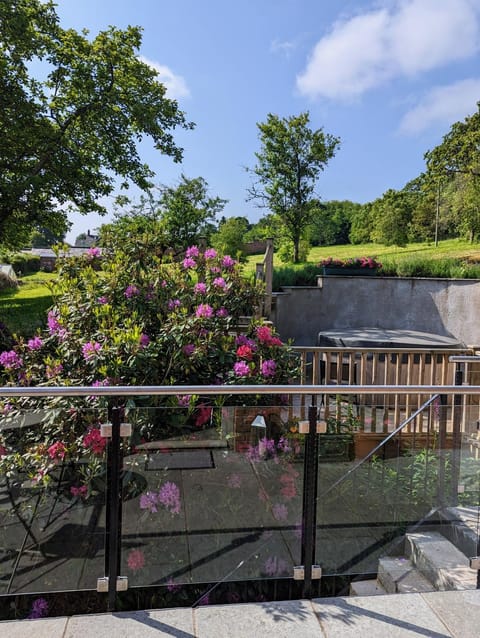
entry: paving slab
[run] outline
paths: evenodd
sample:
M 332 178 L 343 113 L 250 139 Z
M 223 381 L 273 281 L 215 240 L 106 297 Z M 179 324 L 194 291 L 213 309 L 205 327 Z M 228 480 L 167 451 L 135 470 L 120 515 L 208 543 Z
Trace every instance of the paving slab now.
M 101 614 L 86 616 L 74 616 L 69 621 L 63 638 L 118 638 L 159 638 L 163 637 L 176 638 L 195 638 L 193 622 L 193 611 L 189 608 L 172 609 L 149 611 L 127 612 L 111 614 Z
M 283 602 L 204 607 L 199 608 L 195 611 L 196 637 L 201 638 L 243 638 L 255 636 L 259 638 L 270 636 L 277 638 L 314 638 L 322 636 L 318 621 L 314 613 L 310 601 L 299 600 Z
M 367 636 L 371 638 L 410 638 L 414 637 L 437 638 L 454 638 L 455 635 L 451 633 L 423 599 L 421 594 L 403 594 L 395 595 L 340 598 L 329 598 L 317 599 L 312 602 L 324 634 L 325 638 L 357 638 Z
M 64 617 L 58 618 L 49 618 L 33 620 L 11 621 L 4 621 L 0 622 L 0 635 L 4 638 L 25 638 L 30 635 L 34 634 L 36 638 L 63 638 L 67 624 L 68 618 Z
M 462 591 L 440 592 L 422 594 L 424 599 L 434 612 L 444 623 L 455 638 L 477 638 L 480 634 L 480 590 Z

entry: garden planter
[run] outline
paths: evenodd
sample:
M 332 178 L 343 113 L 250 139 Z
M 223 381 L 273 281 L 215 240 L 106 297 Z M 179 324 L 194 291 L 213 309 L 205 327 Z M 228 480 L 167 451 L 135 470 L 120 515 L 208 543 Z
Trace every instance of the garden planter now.
M 233 446 L 236 451 L 240 452 L 245 451 L 251 446 L 256 444 L 260 439 L 265 437 L 278 440 L 283 433 L 284 428 L 282 416 L 285 407 L 277 405 L 275 406 L 238 406 L 224 407 L 222 413 L 222 432 L 223 436 L 229 436 L 233 438 Z M 265 428 L 261 427 L 256 427 L 252 425 L 257 416 L 262 416 L 265 421 Z

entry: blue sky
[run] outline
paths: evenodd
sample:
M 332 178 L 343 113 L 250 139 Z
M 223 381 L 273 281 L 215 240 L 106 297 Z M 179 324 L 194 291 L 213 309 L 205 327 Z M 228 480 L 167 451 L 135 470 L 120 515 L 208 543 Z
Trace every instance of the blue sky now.
M 285 117 L 309 110 L 312 125 L 341 138 L 341 148 L 321 176 L 316 191 L 323 200 L 344 199 L 365 203 L 378 197 L 389 188 L 401 188 L 424 169 L 423 153 L 438 144 L 453 123 L 474 112 L 480 95 L 480 0 L 245 0 L 241 1 L 215 0 L 57 0 L 62 27 L 88 28 L 92 36 L 111 25 L 123 28 L 129 24 L 144 27 L 141 55 L 160 72 L 160 77 L 187 116 L 197 124 L 195 130 L 177 133 L 176 140 L 185 150 L 182 166 L 156 153 L 148 143 L 142 143 L 142 158 L 155 170 L 157 184 L 175 184 L 182 172 L 189 177 L 203 176 L 208 182 L 211 194 L 228 199 L 225 215 L 245 215 L 253 222 L 263 213 L 245 201 L 249 178 L 243 167 L 255 165 L 255 153 L 259 148 L 257 122 L 264 121 L 269 112 Z M 68 241 L 108 220 L 95 216 L 76 216 Z

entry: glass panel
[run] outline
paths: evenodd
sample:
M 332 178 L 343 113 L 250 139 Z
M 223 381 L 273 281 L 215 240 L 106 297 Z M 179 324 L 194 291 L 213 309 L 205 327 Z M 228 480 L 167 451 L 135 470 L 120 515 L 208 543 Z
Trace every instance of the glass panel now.
M 291 578 L 294 564 L 299 564 L 303 470 L 303 446 L 291 406 L 232 406 L 210 407 L 197 400 L 194 408 L 130 408 L 127 419 L 134 424 L 134 446 L 125 460 L 125 470 L 141 478 L 142 492 L 123 503 L 122 574 L 128 575 L 130 585 L 166 584 L 174 592 L 186 584 L 203 583 L 202 595 L 215 592 L 217 584 L 252 579 Z
M 0 418 L 0 461 L 2 468 L 0 483 L 0 594 L 22 593 L 85 589 L 95 589 L 97 578 L 104 574 L 105 495 L 105 441 L 100 435 L 99 424 L 106 421 L 106 409 L 95 407 L 95 399 L 59 399 L 55 410 L 44 408 L 41 402 L 30 400 L 21 402 L 29 408 L 18 410 L 13 402 L 3 406 L 3 414 Z
M 478 404 L 471 409 L 450 397 L 443 404 L 438 398 L 406 426 L 394 439 L 382 444 L 385 437 L 409 415 L 414 413 L 416 406 L 392 396 L 385 407 L 386 421 L 384 434 L 369 427 L 371 412 L 366 408 L 360 409 L 353 403 L 343 405 L 338 395 L 333 415 L 327 419 L 327 434 L 320 436 L 318 492 L 317 560 L 323 568 L 323 575 L 345 576 L 344 593 L 364 593 L 450 589 L 476 587 L 477 573 L 469 568 L 469 558 L 478 554 L 480 474 L 480 463 L 477 445 Z M 370 452 L 380 445 L 370 458 Z M 370 583 L 356 581 L 370 579 Z M 391 419 L 397 413 L 399 420 Z

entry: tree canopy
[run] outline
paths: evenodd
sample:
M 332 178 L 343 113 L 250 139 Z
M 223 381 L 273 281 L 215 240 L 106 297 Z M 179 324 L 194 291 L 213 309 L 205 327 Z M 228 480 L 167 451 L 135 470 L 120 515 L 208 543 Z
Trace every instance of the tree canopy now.
M 261 146 L 260 152 L 256 153 L 257 163 L 253 169 L 247 169 L 254 175 L 255 183 L 248 189 L 249 199 L 255 200 L 261 207 L 268 207 L 275 216 L 280 220 L 286 235 L 293 245 L 293 260 L 298 263 L 300 241 L 317 208 L 317 201 L 314 197 L 314 189 L 320 173 L 334 155 L 340 143 L 340 139 L 324 132 L 323 129 L 313 130 L 309 127 L 309 112 L 304 112 L 297 116 L 282 118 L 273 114 L 268 114 L 266 122 L 257 124 Z
M 52 2 L 37 0 L 7 0 L 0 4 L 0 243 L 12 246 L 22 244 L 31 230 L 40 226 L 60 235 L 68 228 L 67 211 L 71 209 L 82 213 L 107 211 L 100 199 L 113 193 L 119 177 L 121 188 L 133 183 L 142 189 L 150 188 L 153 172 L 138 155 L 137 143 L 148 135 L 158 151 L 180 162 L 183 150 L 175 144 L 172 132 L 176 127 L 192 128 L 176 101 L 167 98 L 165 86 L 157 80 L 157 72 L 138 58 L 142 29 L 130 26 L 123 30 L 111 27 L 90 39 L 88 32 L 62 28 Z

